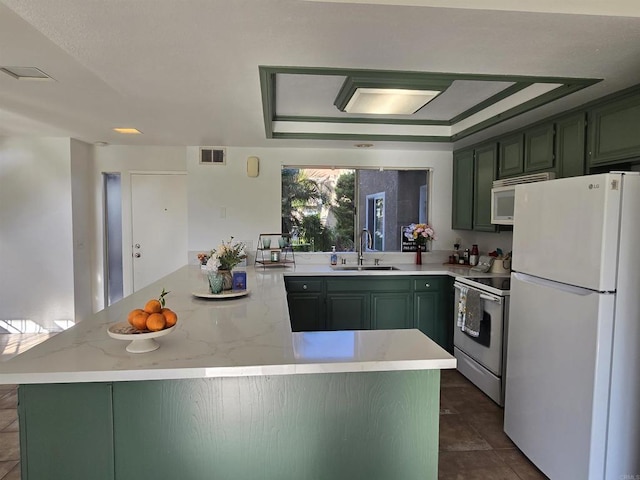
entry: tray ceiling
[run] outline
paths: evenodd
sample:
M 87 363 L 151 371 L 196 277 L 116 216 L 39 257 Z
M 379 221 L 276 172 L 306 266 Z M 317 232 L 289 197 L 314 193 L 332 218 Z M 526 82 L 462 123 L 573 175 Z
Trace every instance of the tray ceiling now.
M 261 66 L 260 72 L 265 131 L 268 138 L 294 139 L 306 139 L 435 142 L 453 142 L 568 95 L 600 81 L 596 79 L 460 74 L 425 72 L 416 72 Z M 444 81 L 450 85 L 433 100 L 411 115 L 382 115 L 349 113 L 339 110 L 335 104 L 342 86 L 348 78 L 367 78 L 382 83 L 388 82 L 409 89 L 420 82 Z
M 375 143 L 375 147 L 430 150 L 448 149 L 505 132 L 640 83 L 640 23 L 638 3 L 626 0 L 570 2 L 533 2 L 498 0 L 383 0 L 323 1 L 285 0 L 0 0 L 0 66 L 36 67 L 52 77 L 54 81 L 22 81 L 0 72 L 0 136 L 67 136 L 87 142 L 132 145 L 212 145 L 254 147 L 327 147 L 352 148 L 355 143 Z M 332 103 L 346 76 L 361 71 L 414 76 L 451 72 L 451 86 L 423 109 L 406 118 L 368 118 L 339 111 Z M 457 118 L 471 107 L 529 81 L 543 100 L 556 93 L 542 93 L 551 80 L 577 89 L 546 103 L 526 105 L 522 89 L 509 98 L 525 112 L 505 120 L 509 115 L 485 112 L 485 119 Z M 143 134 L 127 136 L 114 133 L 113 127 L 135 127 Z M 271 93 L 264 97 L 265 83 Z

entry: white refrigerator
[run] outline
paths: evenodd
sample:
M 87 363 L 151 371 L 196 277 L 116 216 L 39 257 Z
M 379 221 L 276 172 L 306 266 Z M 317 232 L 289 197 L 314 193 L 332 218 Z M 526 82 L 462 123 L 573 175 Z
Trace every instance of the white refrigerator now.
M 590 480 L 640 478 L 640 175 L 633 173 L 611 173 L 555 180 L 517 186 L 515 196 L 512 273 L 507 352 L 504 430 L 523 453 L 544 473 L 553 480 L 577 479 Z

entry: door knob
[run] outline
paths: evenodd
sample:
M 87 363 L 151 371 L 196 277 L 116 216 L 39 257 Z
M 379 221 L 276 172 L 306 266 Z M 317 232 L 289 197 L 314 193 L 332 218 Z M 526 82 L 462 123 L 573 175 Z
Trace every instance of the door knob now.
M 139 258 L 141 257 L 141 254 L 139 253 L 135 253 L 134 257 Z

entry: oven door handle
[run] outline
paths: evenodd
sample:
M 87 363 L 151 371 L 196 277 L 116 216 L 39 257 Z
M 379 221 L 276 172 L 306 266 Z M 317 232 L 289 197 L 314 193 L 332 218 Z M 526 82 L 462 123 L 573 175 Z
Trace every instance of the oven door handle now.
M 486 300 L 494 302 L 500 304 L 502 303 L 502 299 L 500 298 L 489 296 L 490 295 L 481 294 L 480 297 L 482 300 Z
M 484 293 L 481 293 L 480 298 L 483 300 L 491 301 L 500 305 L 503 303 L 501 297 L 488 294 Z M 457 283 L 455 283 L 454 286 L 457 290 L 459 290 L 464 287 L 478 291 L 478 289 Z

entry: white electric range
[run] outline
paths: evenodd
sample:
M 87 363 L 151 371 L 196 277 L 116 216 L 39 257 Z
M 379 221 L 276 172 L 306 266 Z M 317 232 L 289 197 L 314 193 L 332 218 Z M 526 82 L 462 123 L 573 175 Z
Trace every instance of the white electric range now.
M 509 275 L 499 277 L 478 277 L 458 278 L 455 283 L 454 334 L 454 355 L 457 359 L 459 371 L 500 406 L 504 406 L 506 345 L 508 322 L 510 279 Z M 478 336 L 474 337 L 463 331 L 456 325 L 460 306 L 460 293 L 463 288 L 479 291 L 482 304 L 483 313 Z

